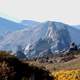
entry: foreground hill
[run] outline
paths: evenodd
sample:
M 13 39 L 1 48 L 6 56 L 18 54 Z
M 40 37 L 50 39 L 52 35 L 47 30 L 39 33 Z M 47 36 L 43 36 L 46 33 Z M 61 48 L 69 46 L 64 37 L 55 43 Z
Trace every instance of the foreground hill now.
M 41 68 L 39 68 L 35 66 L 30 66 L 30 65 L 26 63 L 26 64 L 16 58 L 16 57 L 12 55 L 11 56 L 9 52 L 1 51 L 0 52 L 0 80 L 53 80 L 51 76 L 49 76 L 49 72 Z

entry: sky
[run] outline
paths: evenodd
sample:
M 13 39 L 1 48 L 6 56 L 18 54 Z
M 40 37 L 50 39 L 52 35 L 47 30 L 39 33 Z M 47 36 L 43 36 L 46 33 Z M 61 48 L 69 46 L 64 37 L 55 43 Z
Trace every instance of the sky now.
M 40 21 L 40 22 L 49 20 L 53 21 L 51 20 L 55 21 L 64 22 L 70 24 L 80 24 L 80 0 L 0 0 L 0 17 L 4 17 L 9 19 L 12 20 L 16 21 L 27 20 L 33 20 Z

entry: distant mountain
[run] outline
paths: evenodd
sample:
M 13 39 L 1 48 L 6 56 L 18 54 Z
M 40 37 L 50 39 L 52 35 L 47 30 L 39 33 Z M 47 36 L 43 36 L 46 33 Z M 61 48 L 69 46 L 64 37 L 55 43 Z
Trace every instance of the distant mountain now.
M 80 29 L 80 25 L 74 25 L 76 26 L 73 25 L 74 28 Z
M 22 23 L 21 24 L 25 25 L 29 27 L 35 26 L 41 23 L 36 21 L 30 20 L 24 20 L 20 22 Z
M 24 53 L 25 53 L 27 57 L 32 57 L 41 56 L 45 54 L 43 53 L 49 52 L 53 53 L 58 52 L 63 50 L 68 49 L 71 42 L 75 42 L 78 45 L 80 45 L 80 30 L 74 27 L 63 23 L 51 21 L 48 21 L 43 23 L 32 21 L 27 20 L 23 21 L 21 22 L 23 23 L 18 23 L 11 21 L 1 18 L 0 17 L 0 35 L 1 35 L 0 37 L 0 50 L 9 50 L 15 52 L 16 52 L 17 47 L 20 46 L 24 49 Z M 3 36 L 3 35 L 2 36 L 1 33 L 2 33 L 7 34 Z M 48 56 L 48 53 L 47 54 Z
M 36 22 L 35 26 L 36 27 L 34 27 L 30 25 L 32 27 L 24 28 L 25 27 L 21 24 L 17 24 L 19 28 L 19 25 L 21 26 L 21 29 L 19 29 L 7 34 L 4 38 L 0 43 L 0 49 L 3 50 L 11 50 L 15 52 L 18 46 L 22 46 L 25 50 L 24 53 L 25 51 L 26 56 L 30 57 L 41 56 L 43 55 L 43 52 L 50 50 L 51 50 L 52 54 L 53 53 L 57 51 L 61 51 L 61 50 L 69 48 L 69 46 L 71 42 L 72 41 L 73 41 L 78 44 L 80 44 L 80 30 L 78 29 L 73 28 L 73 27 L 66 24 L 65 24 L 58 22 L 47 21 L 47 22 L 37 24 Z M 29 25 L 28 22 L 27 24 Z M 6 26 L 5 24 L 4 26 Z M 23 26 L 23 30 L 22 28 Z
M 19 23 L 14 22 L 1 17 L 0 18 L 0 36 L 5 34 L 8 33 L 12 32 L 25 28 L 25 26 Z

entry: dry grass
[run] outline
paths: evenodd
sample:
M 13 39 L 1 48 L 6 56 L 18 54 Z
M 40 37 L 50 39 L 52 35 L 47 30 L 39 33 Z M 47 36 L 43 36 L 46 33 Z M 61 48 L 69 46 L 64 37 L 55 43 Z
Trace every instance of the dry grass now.
M 37 61 L 27 61 L 25 62 L 30 64 L 28 65 L 35 65 L 35 66 L 44 68 L 50 71 L 50 72 L 58 70 L 62 70 L 73 69 L 80 69 L 80 55 L 77 55 L 76 58 L 67 62 L 63 62 L 55 63 L 41 63 Z

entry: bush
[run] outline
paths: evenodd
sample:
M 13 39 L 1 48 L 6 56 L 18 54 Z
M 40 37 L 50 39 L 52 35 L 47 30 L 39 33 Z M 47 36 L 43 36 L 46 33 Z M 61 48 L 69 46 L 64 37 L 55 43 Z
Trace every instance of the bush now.
M 59 71 L 51 74 L 54 76 L 54 80 L 80 80 L 80 70 L 63 70 Z

